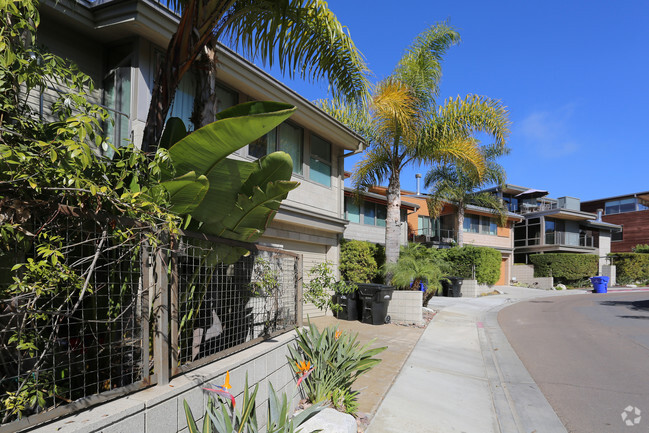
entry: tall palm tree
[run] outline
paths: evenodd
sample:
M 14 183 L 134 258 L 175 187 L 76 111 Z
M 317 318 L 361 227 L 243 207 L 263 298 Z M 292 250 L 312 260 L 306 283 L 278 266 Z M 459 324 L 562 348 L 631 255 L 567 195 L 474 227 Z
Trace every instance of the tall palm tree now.
M 459 34 L 444 22 L 431 27 L 419 35 L 405 53 L 390 76 L 378 83 L 374 88 L 369 109 L 363 111 L 339 101 L 321 101 L 320 105 L 328 112 L 361 134 L 370 146 L 364 157 L 354 168 L 353 183 L 357 189 L 388 180 L 386 233 L 385 237 L 386 263 L 395 263 L 399 256 L 400 212 L 400 175 L 403 168 L 409 164 L 418 163 L 431 164 L 457 162 L 472 166 L 480 176 L 484 173 L 485 163 L 479 144 L 472 136 L 477 132 L 483 132 L 494 139 L 493 148 L 505 148 L 505 141 L 509 131 L 508 111 L 500 102 L 487 97 L 471 95 L 449 99 L 442 105 L 437 104 L 441 74 L 442 57 L 450 47 L 460 42 Z
M 493 194 L 478 191 L 491 184 L 503 185 L 505 181 L 505 173 L 503 168 L 495 162 L 495 158 L 508 150 L 491 147 L 483 147 L 482 151 L 485 164 L 484 171 L 480 174 L 472 166 L 465 164 L 450 165 L 446 164 L 433 167 L 425 177 L 425 188 L 432 188 L 428 201 L 428 206 L 431 217 L 437 218 L 441 214 L 444 204 L 449 203 L 457 207 L 456 221 L 457 225 L 457 246 L 463 246 L 463 230 L 466 207 L 471 204 L 489 209 L 496 215 L 499 226 L 506 224 L 507 212 L 500 198 Z
M 364 99 L 367 89 L 366 67 L 362 57 L 351 40 L 348 31 L 342 26 L 323 0 L 168 0 L 167 4 L 173 10 L 182 12 L 178 28 L 168 45 L 165 60 L 158 67 L 145 130 L 143 149 L 156 146 L 161 136 L 167 114 L 179 82 L 211 40 L 221 40 L 227 42 L 242 54 L 254 58 L 259 58 L 269 65 L 277 63 L 280 69 L 291 77 L 295 75 L 313 80 L 326 78 L 329 82 L 333 95 L 355 103 Z

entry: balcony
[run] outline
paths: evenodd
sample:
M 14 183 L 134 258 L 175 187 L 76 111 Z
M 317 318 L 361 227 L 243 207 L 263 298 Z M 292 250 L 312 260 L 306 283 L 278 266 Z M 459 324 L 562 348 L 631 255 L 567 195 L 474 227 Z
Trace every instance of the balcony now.
M 575 237 L 569 239 L 565 232 L 557 231 L 553 231 L 551 232 L 546 232 L 545 237 L 545 244 L 548 245 L 574 246 L 594 248 L 598 248 L 598 240 L 592 235 L 580 233 L 578 239 Z
M 456 242 L 456 234 L 454 229 L 450 229 L 419 228 L 417 232 L 412 234 L 412 241 L 421 243 L 441 245 L 450 245 Z

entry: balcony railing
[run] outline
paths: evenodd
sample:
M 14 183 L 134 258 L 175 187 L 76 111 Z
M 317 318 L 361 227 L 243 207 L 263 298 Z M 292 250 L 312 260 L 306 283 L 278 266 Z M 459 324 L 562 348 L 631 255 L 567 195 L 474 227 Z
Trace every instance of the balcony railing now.
M 578 240 L 575 238 L 568 238 L 565 232 L 555 231 L 551 232 L 547 232 L 545 235 L 545 245 L 563 245 L 570 246 L 593 247 L 597 247 L 596 243 L 596 239 L 591 235 L 584 234 L 580 234 Z
M 413 234 L 413 241 L 420 242 L 431 242 L 445 244 L 450 244 L 456 241 L 456 234 L 454 229 L 449 229 L 419 228 L 417 232 Z

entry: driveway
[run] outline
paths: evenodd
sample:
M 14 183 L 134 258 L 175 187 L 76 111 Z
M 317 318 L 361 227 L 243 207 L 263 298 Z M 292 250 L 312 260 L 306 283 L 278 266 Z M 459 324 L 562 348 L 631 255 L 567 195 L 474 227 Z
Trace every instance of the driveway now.
M 511 345 L 569 432 L 589 433 L 636 432 L 648 432 L 649 426 L 649 292 L 629 293 L 590 294 L 579 296 L 555 297 L 525 301 L 504 309 L 499 313 L 498 320 Z

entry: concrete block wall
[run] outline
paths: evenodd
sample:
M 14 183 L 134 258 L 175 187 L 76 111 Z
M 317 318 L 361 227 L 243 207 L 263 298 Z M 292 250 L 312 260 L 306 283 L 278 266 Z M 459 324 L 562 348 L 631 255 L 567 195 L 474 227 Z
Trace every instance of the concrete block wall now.
M 251 392 L 258 383 L 259 388 L 256 400 L 256 409 L 260 430 L 264 433 L 267 415 L 268 383 L 272 383 L 277 394 L 281 396 L 282 392 L 286 392 L 294 409 L 300 398 L 297 392 L 295 376 L 286 358 L 289 353 L 288 346 L 295 342 L 295 332 L 289 332 L 174 378 L 166 385 L 153 386 L 146 389 L 58 420 L 30 431 L 41 433 L 51 432 L 66 433 L 120 433 L 124 432 L 153 433 L 188 433 L 183 401 L 187 401 L 200 429 L 202 428 L 209 392 L 202 390 L 210 384 L 220 385 L 224 383 L 226 371 L 230 372 L 231 393 L 235 396 L 237 408 L 241 408 L 246 375 Z
M 493 291 L 493 287 L 486 284 L 478 284 L 477 280 L 473 280 L 465 279 L 462 284 L 461 291 L 463 297 L 477 297 L 484 293 L 488 293 Z
M 419 291 L 401 290 L 395 290 L 389 303 L 388 308 L 388 314 L 393 322 L 400 322 L 421 323 L 423 320 L 422 310 L 423 296 L 423 292 Z
M 526 284 L 534 288 L 547 289 L 552 289 L 554 286 L 554 281 L 552 277 L 534 277 L 534 267 L 535 266 L 531 265 L 516 264 L 512 266 L 512 278 L 515 277 L 517 282 L 521 283 Z
M 608 286 L 611 287 L 616 285 L 616 266 L 614 265 L 605 265 L 601 266 L 601 275 L 604 276 L 608 276 L 609 278 L 609 282 Z

